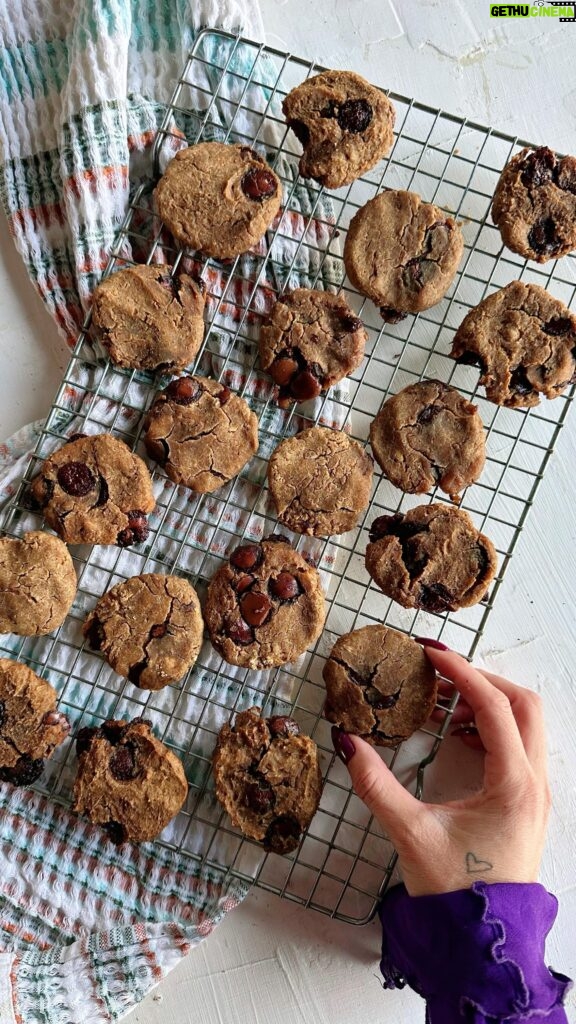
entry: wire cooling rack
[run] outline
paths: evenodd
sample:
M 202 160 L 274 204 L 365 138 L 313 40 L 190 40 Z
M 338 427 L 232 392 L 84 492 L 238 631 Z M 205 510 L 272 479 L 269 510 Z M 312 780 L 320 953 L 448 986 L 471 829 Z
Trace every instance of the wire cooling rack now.
M 0 639 L 0 649 L 50 679 L 76 728 L 112 717 L 147 715 L 157 733 L 183 760 L 191 786 L 187 806 L 157 841 L 189 856 L 193 868 L 205 867 L 221 880 L 234 876 L 351 923 L 369 920 L 394 868 L 395 855 L 390 841 L 350 789 L 347 772 L 333 754 L 323 704 L 322 666 L 337 635 L 378 621 L 407 632 L 437 637 L 469 657 L 475 649 L 572 398 L 567 394 L 528 411 L 497 408 L 476 392 L 477 370 L 457 365 L 449 356 L 453 333 L 468 310 L 493 290 L 516 278 L 541 284 L 569 305 L 575 296 L 576 260 L 570 257 L 537 268 L 502 248 L 499 232 L 488 222 L 490 201 L 500 170 L 520 144 L 516 139 L 390 92 L 397 114 L 394 147 L 389 157 L 355 184 L 329 194 L 297 176 L 299 146 L 286 128 L 280 106 L 287 91 L 322 68 L 276 50 L 223 32 L 207 31 L 199 36 L 174 93 L 155 147 L 155 178 L 181 144 L 216 138 L 249 144 L 264 153 L 283 180 L 285 207 L 262 243 L 251 255 L 220 264 L 179 250 L 155 216 L 151 182 L 140 187 L 132 201 L 106 272 L 137 262 L 172 262 L 176 271 L 191 262 L 207 286 L 207 332 L 195 369 L 212 373 L 240 391 L 260 417 L 261 450 L 241 476 L 213 494 L 197 497 L 153 472 L 157 502 L 148 542 L 134 550 L 101 547 L 72 549 L 79 578 L 78 596 L 64 625 L 48 637 Z M 441 494 L 415 497 L 401 494 L 376 471 L 370 507 L 355 531 L 323 541 L 290 535 L 296 545 L 316 557 L 325 585 L 328 611 L 325 630 L 316 647 L 291 665 L 258 674 L 229 666 L 205 643 L 196 666 L 181 683 L 150 694 L 123 680 L 83 645 L 81 624 L 98 596 L 121 580 L 144 571 L 174 572 L 190 577 L 202 595 L 214 571 L 242 537 L 258 538 L 278 529 L 265 486 L 266 459 L 281 438 L 314 421 L 341 426 L 366 445 L 370 421 L 388 395 L 425 376 L 449 382 L 477 403 L 486 429 L 487 464 L 480 480 L 464 492 L 461 505 L 492 539 L 499 553 L 499 572 L 486 600 L 477 606 L 450 614 L 414 613 L 388 600 L 370 581 L 363 563 L 369 524 L 378 514 L 402 511 L 428 500 L 445 500 Z M 213 796 L 210 761 L 218 729 L 236 710 L 254 705 L 291 712 L 319 745 L 325 783 L 320 807 L 298 850 L 287 858 L 269 854 L 234 830 Z M 355 211 L 382 188 L 410 188 L 459 218 L 466 248 L 455 282 L 444 300 L 429 310 L 395 325 L 383 325 L 376 309 L 347 286 L 341 256 L 342 238 Z M 302 283 L 341 290 L 368 327 L 367 357 L 349 381 L 315 402 L 284 412 L 275 407 L 271 382 L 259 371 L 255 343 L 260 323 L 279 290 Z M 2 528 L 14 537 L 40 524 L 28 505 L 27 486 L 45 456 L 73 433 L 111 431 L 139 450 L 143 414 L 166 379 L 111 366 L 91 336 L 88 317 L 18 496 L 3 513 Z M 440 725 L 426 727 L 395 751 L 380 751 L 402 782 L 420 796 L 425 768 L 434 758 L 454 705 L 449 706 Z M 36 789 L 69 807 L 76 765 L 72 742 L 57 749 Z

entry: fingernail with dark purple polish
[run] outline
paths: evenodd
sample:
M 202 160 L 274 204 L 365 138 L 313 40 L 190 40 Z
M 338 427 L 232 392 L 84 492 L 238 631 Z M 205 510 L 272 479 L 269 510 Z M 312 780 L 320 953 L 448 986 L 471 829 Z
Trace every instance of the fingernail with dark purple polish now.
M 475 736 L 479 735 L 477 727 L 473 723 L 456 726 L 451 732 L 451 736 Z
M 350 736 L 345 732 L 341 730 L 336 726 L 332 726 L 331 733 L 333 745 L 337 754 L 343 763 L 347 765 L 356 752 L 355 746 Z
M 419 637 L 412 638 L 417 642 L 426 647 L 428 647 L 442 651 L 448 651 L 449 649 L 446 645 L 439 641 L 435 639 Z

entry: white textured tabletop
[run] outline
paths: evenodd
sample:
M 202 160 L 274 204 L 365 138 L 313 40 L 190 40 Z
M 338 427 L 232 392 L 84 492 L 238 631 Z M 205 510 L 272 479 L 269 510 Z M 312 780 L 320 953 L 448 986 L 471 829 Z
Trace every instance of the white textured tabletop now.
M 388 0 L 326 0 L 313 6 L 309 0 L 261 0 L 268 43 L 330 67 L 353 69 L 379 85 L 564 152 L 576 152 L 576 88 L 573 67 L 576 50 L 576 24 L 560 24 L 556 18 L 490 19 L 488 2 L 474 3 L 410 0 L 394 5 Z M 257 890 L 127 1018 L 130 1024 L 365 1024 L 387 1019 L 402 1024 L 424 1020 L 422 1000 L 409 991 L 382 992 L 377 969 L 379 930 L 375 924 L 361 928 L 345 925 Z M 576 861 L 573 838 L 576 825 L 576 716 L 574 582 L 576 575 L 576 476 L 572 466 L 576 442 L 576 410 L 572 409 L 508 570 L 477 655 L 485 666 L 535 688 L 544 698 L 549 736 L 550 771 L 554 802 L 541 879 L 560 899 L 560 914 L 547 946 L 547 961 L 561 971 L 576 977 Z M 29 420 L 45 416 L 67 360 L 65 347 L 29 283 L 6 231 L 0 243 L 0 438 L 4 438 Z M 473 755 L 455 740 L 447 739 L 427 780 L 426 796 L 434 800 L 450 794 L 448 776 L 474 778 Z M 573 992 L 568 1001 L 574 1013 L 576 997 Z

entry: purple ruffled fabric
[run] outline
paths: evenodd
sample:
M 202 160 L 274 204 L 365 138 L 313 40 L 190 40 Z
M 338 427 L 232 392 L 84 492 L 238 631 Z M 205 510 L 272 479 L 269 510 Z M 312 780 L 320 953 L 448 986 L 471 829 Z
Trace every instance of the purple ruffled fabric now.
M 539 884 L 509 883 L 488 884 L 478 881 L 469 889 L 429 896 L 410 897 L 403 885 L 393 888 L 384 897 L 379 911 L 383 929 L 381 969 L 385 988 L 400 988 L 407 984 L 426 999 L 428 1024 L 493 1024 L 497 1022 L 566 1024 L 567 1018 L 562 1004 L 571 980 L 545 966 L 544 958 L 545 940 L 556 918 L 558 901 Z

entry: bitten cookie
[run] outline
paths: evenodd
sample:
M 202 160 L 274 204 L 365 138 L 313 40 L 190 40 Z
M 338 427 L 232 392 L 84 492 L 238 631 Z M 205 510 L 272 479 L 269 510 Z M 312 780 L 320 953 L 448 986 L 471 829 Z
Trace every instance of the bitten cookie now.
M 372 523 L 365 561 L 370 576 L 385 594 L 407 608 L 421 608 L 431 612 L 453 611 L 476 604 L 484 597 L 497 568 L 497 555 L 492 542 L 475 528 L 470 517 L 465 511 L 438 504 L 432 504 L 412 509 L 406 513 L 379 517 Z
M 189 376 L 176 379 L 157 395 L 144 423 L 144 440 L 149 456 L 158 461 L 172 481 L 186 486 L 198 493 L 210 492 L 220 487 L 239 472 L 258 449 L 258 420 L 245 401 L 215 380 L 197 376 Z
M 300 733 L 297 723 L 287 716 L 261 717 L 259 708 L 254 707 L 236 715 L 234 725 L 227 724 L 220 730 L 213 758 L 213 766 L 216 796 L 230 816 L 233 825 L 251 838 L 261 842 L 266 850 L 280 854 L 288 854 L 298 847 L 302 834 L 308 827 L 318 807 L 322 789 L 322 781 L 317 746 L 311 738 Z
M 272 536 L 261 542 L 241 545 L 232 552 L 228 561 L 215 575 L 209 585 L 204 611 L 205 620 L 212 644 L 225 660 L 236 665 L 257 669 L 263 669 L 295 661 L 321 634 L 325 618 L 325 604 L 318 571 L 296 552 L 285 538 Z
M 278 212 L 282 199 L 282 188 L 280 180 L 260 155 L 248 147 L 217 142 L 204 142 L 179 151 L 169 164 L 155 191 L 156 200 L 161 218 L 177 240 L 194 249 L 219 259 L 235 257 L 254 246 L 262 237 Z
M 73 602 L 77 587 L 77 580 L 72 559 L 65 544 L 53 535 L 39 531 L 31 531 L 16 539 L 5 537 L 0 538 L 0 633 L 13 633 L 26 636 L 47 634 L 61 625 Z
M 510 250 L 539 263 L 564 256 L 576 248 L 576 158 L 572 156 L 558 157 L 546 146 L 534 150 L 524 149 L 510 160 L 503 170 L 495 190 L 492 206 L 492 220 L 499 229 L 504 243 Z
M 57 693 L 49 683 L 20 662 L 0 658 L 0 780 L 17 785 L 29 786 L 40 777 L 44 768 L 44 759 L 49 758 L 53 751 L 69 735 L 70 725 L 67 716 L 56 709 Z
M 149 531 L 147 515 L 155 506 L 150 475 L 144 462 L 121 441 L 109 434 L 87 436 L 80 435 L 49 456 L 32 482 L 31 491 L 33 500 L 43 512 L 47 522 L 67 544 L 117 544 L 122 547 L 146 541 Z
M 279 388 L 279 404 L 287 407 L 292 401 L 301 402 L 314 398 L 355 370 L 362 362 L 367 334 L 360 319 L 354 314 L 342 296 L 323 291 L 301 288 L 280 296 L 260 331 L 259 344 L 260 361 L 264 370 L 269 373 Z
M 390 190 L 382 193 L 367 202 L 355 215 L 350 224 L 344 248 L 344 260 L 347 274 L 354 287 L 380 307 L 384 321 L 396 322 L 408 313 L 415 313 L 428 308 L 440 301 L 452 283 L 463 252 L 463 238 L 458 224 L 439 208 L 423 201 L 417 193 Z
M 189 582 L 179 577 L 159 574 L 143 574 L 118 584 L 101 597 L 85 622 L 83 631 L 92 649 L 100 651 L 113 669 L 136 685 L 146 689 L 157 690 L 182 678 L 197 659 L 202 642 L 203 622 L 197 593 Z
M 458 492 L 480 477 L 485 461 L 485 441 L 483 425 L 476 406 L 467 401 L 457 390 L 437 380 L 427 380 L 410 385 L 385 402 L 371 425 L 370 440 L 375 459 L 389 480 L 403 491 L 410 493 L 424 493 L 437 485 L 454 500 L 458 502 Z
M 181 370 L 189 364 L 200 349 L 204 333 L 203 315 L 205 302 L 203 284 L 184 273 L 172 277 L 172 266 L 142 265 L 117 271 L 98 285 L 94 292 L 92 321 L 97 329 L 99 339 L 114 363 L 122 367 L 150 370 Z
M 279 521 L 296 532 L 316 536 L 326 536 L 342 533 L 352 529 L 369 502 L 374 464 L 369 454 L 355 441 L 342 431 L 315 426 L 281 442 L 273 453 L 268 465 L 268 483 Z
M 561 302 L 537 285 L 514 281 L 489 296 L 468 313 L 455 335 L 451 355 L 461 364 L 480 366 L 481 371 L 480 382 L 486 389 L 486 397 L 494 403 L 511 407 L 527 407 L 539 404 L 540 396 L 555 398 L 576 380 L 576 316 Z
M 325 717 L 343 730 L 360 736 L 372 744 L 395 747 L 425 724 L 435 706 L 437 689 L 435 671 L 419 644 L 400 633 L 381 625 L 371 625 L 341 636 L 335 644 L 325 665 L 323 672 L 327 693 Z
M 163 743 L 156 739 L 148 722 L 142 719 L 136 719 L 131 722 L 120 720 L 108 720 L 100 727 L 80 729 L 76 741 L 78 768 L 74 789 L 74 811 L 103 827 L 111 841 L 118 844 L 126 842 L 142 842 L 154 839 L 180 810 L 186 799 L 188 786 L 182 763 Z
M 288 124 L 304 148 L 299 167 L 300 173 L 304 178 L 312 178 L 328 188 L 336 188 L 352 182 L 389 152 L 393 143 L 394 107 L 385 95 L 359 75 L 349 71 L 325 71 L 303 82 L 287 95 L 283 103 L 283 111 Z

